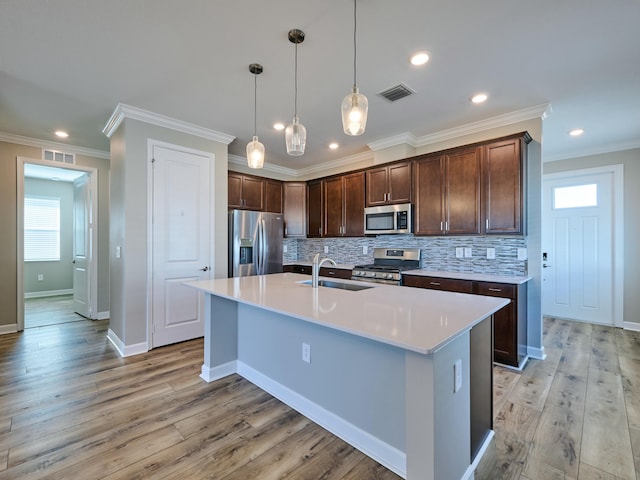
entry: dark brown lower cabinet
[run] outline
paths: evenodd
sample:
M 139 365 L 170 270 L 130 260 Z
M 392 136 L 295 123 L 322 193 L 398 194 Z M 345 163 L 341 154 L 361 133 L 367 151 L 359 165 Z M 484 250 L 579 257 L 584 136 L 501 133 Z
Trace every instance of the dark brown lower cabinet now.
M 512 300 L 509 304 L 494 314 L 494 324 L 493 331 L 494 349 L 493 358 L 495 362 L 518 368 L 521 367 L 526 356 L 527 336 L 527 283 L 511 284 L 454 279 L 414 275 L 403 275 L 403 285 L 415 287 L 498 297 Z
M 321 267 L 318 275 L 326 277 L 331 277 L 343 279 L 351 279 L 352 269 L 333 267 Z M 312 275 L 312 267 L 309 265 L 291 264 L 283 266 L 283 271 L 286 272 L 305 274 Z

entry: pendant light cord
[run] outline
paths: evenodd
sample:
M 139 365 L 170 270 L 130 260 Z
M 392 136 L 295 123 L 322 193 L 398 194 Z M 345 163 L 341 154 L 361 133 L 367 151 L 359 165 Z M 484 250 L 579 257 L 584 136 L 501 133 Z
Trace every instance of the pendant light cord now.
M 298 43 L 295 43 L 295 59 L 294 92 L 294 116 L 297 117 L 297 106 L 298 84 Z
M 356 41 L 357 19 L 357 6 L 356 8 L 357 2 L 358 1 L 354 0 L 354 34 L 353 38 L 354 50 L 354 85 L 353 85 L 355 89 L 357 87 L 356 74 L 356 67 L 357 51 Z
M 254 74 L 254 133 L 254 137 L 256 136 L 257 126 L 257 74 Z

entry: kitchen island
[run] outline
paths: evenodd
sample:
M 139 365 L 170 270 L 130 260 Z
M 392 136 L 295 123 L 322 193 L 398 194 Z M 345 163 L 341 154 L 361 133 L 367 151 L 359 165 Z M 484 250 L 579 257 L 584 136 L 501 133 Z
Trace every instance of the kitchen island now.
M 285 273 L 186 283 L 206 293 L 205 353 L 201 376 L 207 382 L 238 373 L 390 469 L 409 480 L 473 478 L 474 465 L 479 461 L 478 448 L 472 450 L 475 403 L 484 405 L 483 430 L 491 430 L 491 315 L 508 303 L 505 299 L 340 280 L 345 284 L 367 287 L 357 291 L 325 287 L 311 288 L 305 275 Z M 479 438 L 483 446 L 491 439 L 486 432 Z M 473 395 L 482 395 L 481 399 L 471 401 Z

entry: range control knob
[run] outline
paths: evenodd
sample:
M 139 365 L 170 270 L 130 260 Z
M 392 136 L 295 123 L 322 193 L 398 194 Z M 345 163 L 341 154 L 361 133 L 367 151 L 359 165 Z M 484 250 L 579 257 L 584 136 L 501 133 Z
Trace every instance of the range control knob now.
M 393 274 L 391 273 L 387 273 L 386 276 L 386 278 L 391 279 L 393 278 Z

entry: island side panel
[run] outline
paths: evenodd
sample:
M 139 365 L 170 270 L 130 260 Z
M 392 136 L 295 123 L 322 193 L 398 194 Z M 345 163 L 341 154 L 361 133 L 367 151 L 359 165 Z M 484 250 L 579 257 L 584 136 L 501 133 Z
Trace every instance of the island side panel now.
M 405 466 L 404 350 L 391 346 L 284 315 L 240 303 L 238 308 L 239 372 L 251 381 L 350 443 L 389 468 L 403 475 Z M 310 363 L 303 362 L 302 355 L 302 343 L 310 345 Z M 300 400 L 303 396 L 302 407 L 311 410 L 301 410 L 295 402 Z
M 424 480 L 459 479 L 464 477 L 470 465 L 470 367 L 469 354 L 470 350 L 469 333 L 467 332 L 448 343 L 432 355 L 423 355 L 413 352 L 406 352 L 406 444 L 407 480 Z M 458 392 L 454 392 L 454 365 L 457 360 L 461 360 L 462 370 L 462 384 Z
M 205 381 L 210 382 L 237 372 L 238 346 L 238 338 L 237 317 L 238 305 L 236 301 L 220 297 L 207 293 L 205 299 L 205 324 L 204 361 L 201 376 Z

